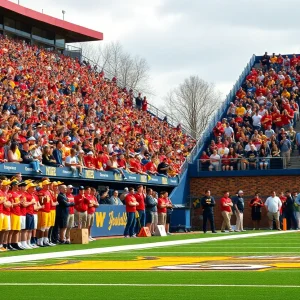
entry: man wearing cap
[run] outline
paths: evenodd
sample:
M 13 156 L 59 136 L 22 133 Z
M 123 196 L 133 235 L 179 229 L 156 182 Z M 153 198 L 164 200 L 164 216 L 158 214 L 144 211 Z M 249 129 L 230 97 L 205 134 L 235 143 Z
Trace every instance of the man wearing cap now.
M 34 158 L 33 157 L 31 153 L 30 154 L 29 144 L 30 143 L 26 142 L 24 143 L 23 144 L 23 149 L 20 150 L 21 154 L 22 161 L 21 163 L 25 164 L 29 164 L 33 169 L 36 172 L 40 174 L 42 174 L 42 170 L 41 172 L 40 167 L 39 160 Z
M 26 220 L 27 209 L 26 194 L 25 196 L 26 190 L 26 185 L 25 181 L 21 181 L 19 184 L 19 191 L 21 202 L 20 209 L 21 229 L 21 233 L 20 242 L 21 246 L 25 249 L 30 249 L 32 248 L 28 245 L 27 244 L 27 239 Z
M 50 246 L 48 236 L 50 225 L 51 198 L 51 194 L 49 190 L 51 182 L 48 180 L 43 180 L 42 183 L 42 188 L 39 193 L 39 199 L 41 206 L 41 208 L 38 215 L 38 241 L 37 245 L 42 247 L 45 246 Z
M 67 224 L 69 212 L 69 207 L 70 207 L 74 206 L 75 202 L 69 202 L 68 199 L 66 195 L 67 189 L 66 185 L 60 185 L 59 188 L 59 193 L 57 197 L 58 207 L 57 205 L 56 214 L 55 227 L 60 229 L 60 238 L 59 243 L 64 244 L 65 242 L 64 240 L 67 227 Z M 58 236 L 55 236 L 56 240 L 58 240 Z
M 26 248 L 37 248 L 37 246 L 33 243 L 32 245 L 31 242 L 32 235 L 34 228 L 34 208 L 38 200 L 38 198 L 34 196 L 34 192 L 37 185 L 31 182 L 27 184 L 25 188 L 26 190 L 27 191 L 23 193 L 23 195 L 26 199 L 26 200 L 23 205 L 26 209 L 26 237 L 24 245 L 22 242 L 22 246 Z
M 11 184 L 11 190 L 9 194 L 8 192 L 8 199 L 11 203 L 11 230 L 9 234 L 8 240 L 8 244 L 13 248 L 17 250 L 24 250 L 24 248 L 20 245 L 19 244 L 19 235 L 21 228 L 21 209 L 20 211 L 21 202 L 21 200 L 23 204 L 24 199 L 20 199 L 20 195 L 18 185 L 19 185 L 18 181 L 12 181 Z
M 75 149 L 72 148 L 70 151 L 70 155 L 66 157 L 65 161 L 65 165 L 66 167 L 70 167 L 72 171 L 74 177 L 76 175 L 76 171 L 78 168 L 79 176 L 80 177 L 82 177 L 82 167 L 79 163 L 78 158 L 77 158 Z
M 79 194 L 74 197 L 75 205 L 75 211 L 76 209 L 75 216 L 76 222 L 78 226 L 79 229 L 86 228 L 87 228 L 87 215 L 88 205 L 89 203 L 87 198 L 85 197 L 84 192 L 85 188 L 82 186 L 80 186 L 79 189 Z
M 50 244 L 54 245 L 56 240 L 57 240 L 56 235 L 58 234 L 56 234 L 54 239 L 52 233 L 53 233 L 56 219 L 56 211 L 58 203 L 57 201 L 57 197 L 59 193 L 59 189 L 58 187 L 64 183 L 59 181 L 55 181 L 50 185 L 51 201 L 50 213 L 50 217 L 49 240 L 49 244 L 52 245 Z
M 93 155 L 94 155 L 92 151 L 89 151 L 85 157 L 84 155 L 84 160 L 85 166 L 89 169 L 95 169 L 95 159 Z
M 74 205 L 70 205 L 69 208 L 69 212 L 67 222 L 66 236 L 65 243 L 68 244 L 70 243 L 70 231 L 74 226 Z M 68 203 L 74 203 L 74 195 L 72 194 L 73 190 L 74 187 L 72 185 L 68 185 L 67 187 L 66 194 L 68 201 Z
M 8 180 L 2 180 L 1 182 L 0 197 L 0 252 L 2 252 L 8 250 L 8 236 L 10 229 L 10 211 L 11 203 L 12 202 L 8 201 L 7 195 L 10 185 L 11 182 Z
M 239 190 L 237 194 L 232 200 L 233 206 L 233 210 L 236 216 L 236 227 L 235 232 L 245 231 L 243 228 L 243 220 L 244 206 L 243 191 L 241 190 Z

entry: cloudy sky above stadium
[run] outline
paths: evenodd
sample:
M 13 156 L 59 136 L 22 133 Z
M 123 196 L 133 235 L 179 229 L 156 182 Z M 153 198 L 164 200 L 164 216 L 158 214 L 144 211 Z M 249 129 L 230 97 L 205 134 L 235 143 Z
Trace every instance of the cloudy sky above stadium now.
M 61 9 L 66 11 L 65 20 L 100 31 L 104 33 L 104 42 L 119 41 L 129 53 L 146 58 L 151 68 L 151 82 L 156 94 L 151 100 L 158 105 L 170 89 L 177 86 L 186 77 L 190 75 L 197 75 L 209 82 L 213 82 L 225 97 L 253 54 L 261 55 L 264 51 L 280 53 L 300 53 L 300 47 L 298 41 L 299 32 L 298 19 L 298 12 L 299 4 L 297 0 L 278 0 L 274 1 L 262 0 L 191 0 L 187 1 L 179 0 L 87 0 L 83 1 L 65 0 L 20 0 L 21 5 L 37 10 L 58 18 L 62 17 Z

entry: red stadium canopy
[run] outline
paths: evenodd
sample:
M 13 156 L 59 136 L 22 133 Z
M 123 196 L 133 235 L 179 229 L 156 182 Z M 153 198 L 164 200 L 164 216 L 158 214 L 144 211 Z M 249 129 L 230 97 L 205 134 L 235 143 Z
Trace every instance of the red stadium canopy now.
M 33 10 L 19 5 L 6 0 L 0 0 L 0 10 L 4 11 L 4 15 L 21 15 L 23 19 L 30 23 L 43 23 L 43 26 L 46 26 L 53 30 L 58 31 L 62 33 L 66 36 L 66 42 L 77 42 L 92 41 L 103 40 L 103 33 L 80 26 L 60 19 L 55 18 L 50 16 Z

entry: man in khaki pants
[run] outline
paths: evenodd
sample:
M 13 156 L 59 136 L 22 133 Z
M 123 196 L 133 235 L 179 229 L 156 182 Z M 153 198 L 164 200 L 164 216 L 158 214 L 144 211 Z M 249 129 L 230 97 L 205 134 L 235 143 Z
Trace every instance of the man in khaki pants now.
M 223 220 L 221 228 L 221 232 L 225 232 L 226 227 L 228 228 L 229 232 L 233 232 L 230 222 L 230 221 L 232 214 L 232 208 L 233 204 L 230 198 L 229 197 L 229 193 L 227 190 L 224 194 L 223 199 L 222 197 L 220 201 L 221 209 L 221 213 L 223 217 Z

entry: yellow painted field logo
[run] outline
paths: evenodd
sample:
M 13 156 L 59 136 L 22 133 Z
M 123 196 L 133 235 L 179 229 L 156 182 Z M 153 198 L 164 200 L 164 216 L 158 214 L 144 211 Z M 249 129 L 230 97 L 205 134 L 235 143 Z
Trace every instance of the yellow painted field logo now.
M 14 268 L 14 269 L 33 270 L 72 270 L 76 271 L 81 270 L 152 270 L 187 271 L 263 271 L 276 268 L 283 269 L 300 268 L 300 257 L 255 256 L 243 257 L 229 257 L 225 256 L 215 257 L 182 257 L 138 257 L 133 260 L 124 261 L 106 260 L 93 260 L 87 261 L 69 260 L 54 264 L 48 265 L 21 267 Z

